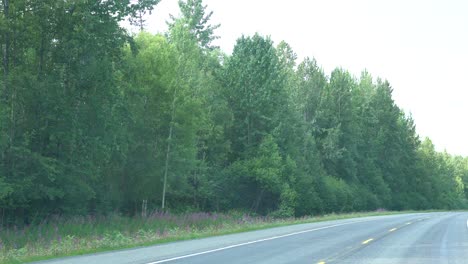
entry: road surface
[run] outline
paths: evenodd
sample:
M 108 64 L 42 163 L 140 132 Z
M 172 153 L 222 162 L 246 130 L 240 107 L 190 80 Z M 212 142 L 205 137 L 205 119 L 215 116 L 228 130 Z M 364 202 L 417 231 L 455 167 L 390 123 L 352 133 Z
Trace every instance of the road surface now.
M 421 213 L 359 218 L 298 225 L 188 241 L 177 242 L 154 246 L 46 261 L 40 263 L 55 264 L 95 263 L 106 264 L 134 263 L 139 264 L 216 264 L 245 263 L 268 264 L 295 263 L 319 264 L 328 263 L 383 263 L 387 264 L 404 263 L 428 264 L 433 263 L 468 263 L 468 212 L 448 212 L 446 213 Z

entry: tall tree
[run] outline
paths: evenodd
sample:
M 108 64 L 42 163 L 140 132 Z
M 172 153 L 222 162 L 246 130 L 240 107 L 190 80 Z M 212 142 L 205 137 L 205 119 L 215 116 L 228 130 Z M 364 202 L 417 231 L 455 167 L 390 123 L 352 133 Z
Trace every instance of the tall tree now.
M 231 140 L 233 149 L 233 160 L 240 158 L 246 155 L 252 147 L 258 146 L 265 135 L 272 132 L 279 124 L 279 117 L 283 107 L 286 107 L 287 99 L 284 85 L 285 79 L 280 70 L 279 64 L 275 49 L 270 39 L 262 37 L 257 34 L 252 37 L 243 37 L 238 40 L 233 52 L 232 57 L 228 59 L 224 75 L 225 77 L 225 95 L 234 115 L 234 126 L 230 132 L 229 136 Z
M 137 6 L 127 1 L 104 1 L 94 2 L 72 1 L 2 1 L 2 15 L 0 29 L 2 37 L 3 76 L 2 81 L 2 113 L 8 113 L 8 118 L 2 117 L 2 133 L 7 132 L 9 145 L 2 146 L 0 168 L 8 185 L 14 190 L 1 201 L 3 208 L 7 208 L 11 215 L 39 215 L 51 212 L 85 212 L 96 207 L 97 191 L 95 187 L 100 182 L 114 143 L 107 135 L 117 124 L 111 112 L 119 97 L 114 88 L 113 66 L 120 58 L 122 47 L 129 37 L 119 23 L 140 9 L 150 9 L 157 1 L 147 0 Z
M 329 175 L 333 175 L 349 181 L 356 181 L 356 164 L 354 158 L 356 151 L 356 146 L 354 142 L 356 135 L 356 126 L 354 122 L 354 111 L 352 101 L 352 90 L 354 90 L 356 85 L 355 81 L 347 71 L 340 69 L 336 69 L 331 73 L 330 81 L 323 94 L 323 101 L 319 110 L 319 116 L 317 120 L 317 124 L 320 128 L 317 134 L 321 151 L 324 158 L 324 165 Z
M 220 24 L 213 25 L 209 24 L 213 12 L 206 13 L 207 6 L 203 4 L 203 0 L 186 0 L 188 1 L 179 0 L 178 2 L 181 13 L 181 16 L 176 18 L 174 15 L 169 15 L 172 21 L 168 22 L 169 30 L 176 26 L 177 23 L 181 23 L 185 27 L 187 27 L 189 31 L 194 37 L 197 41 L 200 47 L 206 49 L 213 49 L 217 47 L 211 45 L 214 40 L 220 38 L 213 34 L 215 30 L 220 27 Z

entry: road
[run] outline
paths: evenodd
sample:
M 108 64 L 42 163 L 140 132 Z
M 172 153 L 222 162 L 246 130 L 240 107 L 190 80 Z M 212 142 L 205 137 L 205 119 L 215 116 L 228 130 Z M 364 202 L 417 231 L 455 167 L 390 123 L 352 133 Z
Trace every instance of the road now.
M 421 213 L 359 218 L 289 226 L 216 237 L 171 243 L 154 246 L 53 260 L 39 263 L 56 264 L 94 263 L 105 264 L 133 263 L 138 264 L 157 264 L 161 263 L 174 264 L 219 264 L 242 263 L 271 264 L 294 263 L 321 264 L 326 263 L 371 263 L 375 264 L 416 263 L 468 263 L 468 212 L 444 212 L 440 213 Z

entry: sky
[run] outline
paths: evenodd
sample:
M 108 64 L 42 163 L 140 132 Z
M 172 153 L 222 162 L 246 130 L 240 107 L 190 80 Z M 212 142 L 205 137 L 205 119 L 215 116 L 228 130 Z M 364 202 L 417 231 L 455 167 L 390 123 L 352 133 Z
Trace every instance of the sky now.
M 252 35 L 257 32 L 262 35 L 271 37 L 276 44 L 283 40 L 290 44 L 300 60 L 305 57 L 314 57 L 328 76 L 335 67 L 342 67 L 358 77 L 363 70 L 367 70 L 376 78 L 388 79 L 393 88 L 393 95 L 396 103 L 415 120 L 417 131 L 421 138 L 428 137 L 432 140 L 438 150 L 457 155 L 468 156 L 468 87 L 466 78 L 468 77 L 468 1 L 464 0 L 324 0 L 204 0 L 208 10 L 213 11 L 212 23 L 222 25 L 215 33 L 221 38 L 214 43 L 230 55 L 237 39 L 242 35 Z M 146 29 L 154 33 L 167 31 L 166 22 L 169 18 L 169 14 L 179 15 L 177 0 L 161 0 L 147 20 Z

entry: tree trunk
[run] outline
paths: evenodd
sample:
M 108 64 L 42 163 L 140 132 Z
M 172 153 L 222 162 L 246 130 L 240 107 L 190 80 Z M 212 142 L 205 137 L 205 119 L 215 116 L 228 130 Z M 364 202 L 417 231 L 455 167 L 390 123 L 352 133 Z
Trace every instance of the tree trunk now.
M 256 213 L 258 209 L 264 194 L 265 189 L 262 188 L 259 194 L 258 195 L 253 207 L 253 211 Z
M 5 114 L 9 116 L 9 127 L 8 131 L 9 141 L 8 139 L 9 148 L 5 148 L 11 151 L 14 144 L 15 126 L 15 108 L 14 110 L 15 93 L 11 89 L 9 85 L 8 79 L 10 71 L 11 43 L 11 25 L 9 9 L 10 5 L 10 0 L 3 0 L 3 11 L 6 22 L 6 30 L 3 36 L 3 41 L 2 45 L 3 51 L 3 56 L 2 60 L 3 68 L 3 91 L 0 91 L 1 99 L 5 104 L 10 106 L 10 112 Z M 6 163 L 10 165 L 10 170 L 13 171 L 15 166 L 15 160 L 12 155 L 9 155 L 10 160 Z M 2 153 L 2 156 L 5 156 L 5 153 Z
M 171 122 L 169 130 L 168 140 L 166 153 L 165 166 L 163 184 L 162 205 L 162 209 L 166 208 L 165 207 L 166 188 L 167 182 L 167 177 L 169 164 L 170 152 L 170 142 L 172 138 L 172 132 L 173 128 L 172 126 L 172 122 Z
M 142 218 L 146 218 L 147 216 L 147 199 L 143 199 L 142 202 L 141 216 Z
M 164 174 L 163 184 L 162 205 L 162 209 L 166 208 L 165 207 L 166 192 L 167 184 L 167 177 L 169 164 L 171 145 L 171 143 L 173 131 L 173 124 L 175 117 L 175 108 L 177 92 L 177 85 L 174 89 L 173 102 L 172 100 L 171 118 L 168 137 L 167 144 L 166 156 Z
M 5 100 L 8 96 L 8 86 L 7 79 L 9 72 L 9 61 L 10 39 L 10 35 L 8 31 L 8 29 L 4 34 L 3 39 L 4 37 L 3 50 L 3 71 L 4 79 L 3 77 L 4 85 L 4 95 L 3 93 Z M 9 0 L 3 0 L 4 17 L 5 17 L 7 25 L 9 24 Z
M 247 148 L 249 148 L 251 143 L 251 134 L 250 119 L 250 114 L 248 114 L 247 117 Z
M 39 64 L 38 71 L 39 79 L 42 79 L 43 75 L 44 67 L 45 46 L 46 39 L 44 30 L 42 33 L 41 40 L 41 45 L 39 53 Z

